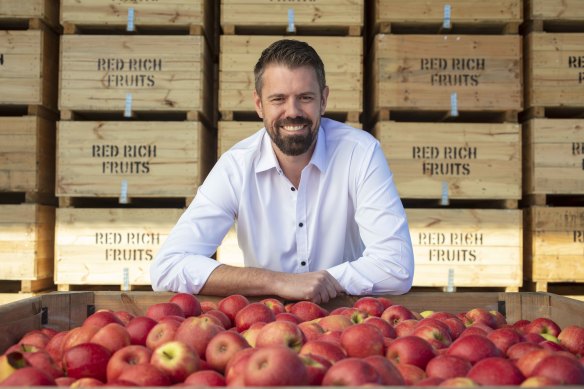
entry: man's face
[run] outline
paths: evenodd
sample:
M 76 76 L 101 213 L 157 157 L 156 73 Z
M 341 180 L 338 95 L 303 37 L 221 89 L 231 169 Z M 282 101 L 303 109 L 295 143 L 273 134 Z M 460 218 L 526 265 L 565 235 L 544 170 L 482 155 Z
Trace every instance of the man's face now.
M 270 65 L 264 70 L 261 97 L 254 90 L 254 99 L 257 113 L 262 118 L 267 131 L 273 142 L 283 154 L 291 156 L 301 155 L 312 150 L 317 134 L 320 123 L 320 117 L 324 113 L 328 96 L 328 86 L 321 93 L 315 70 L 307 66 L 291 69 L 283 65 Z

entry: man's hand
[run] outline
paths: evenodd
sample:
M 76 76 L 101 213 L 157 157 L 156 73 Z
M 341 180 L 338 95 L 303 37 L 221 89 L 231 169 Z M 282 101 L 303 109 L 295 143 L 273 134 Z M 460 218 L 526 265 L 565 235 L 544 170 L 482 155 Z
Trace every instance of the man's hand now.
M 325 303 L 334 298 L 340 293 L 344 292 L 344 290 L 335 278 L 330 275 L 325 269 L 320 271 L 299 274 L 289 273 L 276 273 L 277 275 L 274 284 L 274 294 L 286 299 L 295 300 L 308 300 L 318 304 Z

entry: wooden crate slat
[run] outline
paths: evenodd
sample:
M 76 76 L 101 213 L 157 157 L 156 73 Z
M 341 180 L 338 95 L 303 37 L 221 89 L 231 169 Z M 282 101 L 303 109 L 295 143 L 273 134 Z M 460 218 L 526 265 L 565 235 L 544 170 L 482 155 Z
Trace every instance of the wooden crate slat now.
M 10 21 L 14 20 L 19 21 L 27 21 L 31 19 L 36 19 L 41 20 L 51 27 L 57 29 L 59 22 L 59 2 L 54 0 L 2 0 L 0 3 L 0 24 L 5 21 Z
M 526 9 L 528 10 L 527 17 L 528 20 L 580 20 L 584 20 L 584 3 L 578 0 L 525 0 L 526 4 Z

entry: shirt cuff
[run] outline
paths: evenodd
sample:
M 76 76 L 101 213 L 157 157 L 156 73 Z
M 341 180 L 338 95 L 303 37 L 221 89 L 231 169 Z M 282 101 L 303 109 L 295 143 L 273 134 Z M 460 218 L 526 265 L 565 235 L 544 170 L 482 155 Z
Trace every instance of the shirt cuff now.
M 371 294 L 372 290 L 371 288 L 372 282 L 361 275 L 352 267 L 351 262 L 346 262 L 328 269 L 327 270 L 339 283 L 344 289 L 347 294 L 357 296 Z
M 165 269 L 157 268 L 160 272 L 155 290 L 164 290 L 194 294 L 198 294 L 205 284 L 210 275 L 217 267 L 222 264 L 217 261 L 201 255 L 188 255 L 175 263 L 174 266 L 170 266 Z

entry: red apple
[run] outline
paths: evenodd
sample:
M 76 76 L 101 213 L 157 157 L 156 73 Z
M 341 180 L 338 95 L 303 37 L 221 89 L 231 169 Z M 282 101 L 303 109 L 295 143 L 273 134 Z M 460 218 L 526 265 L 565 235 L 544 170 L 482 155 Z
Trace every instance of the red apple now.
M 163 387 L 170 386 L 172 383 L 169 377 L 154 365 L 150 364 L 139 364 L 129 366 L 123 371 L 115 382 L 117 383 L 122 382 L 130 382 L 136 386 Z
M 361 323 L 363 324 L 356 324 L 347 328 L 342 332 L 341 339 L 341 344 L 349 357 L 364 358 L 371 355 L 383 355 L 385 350 L 384 349 L 383 336 L 380 330 L 376 327 L 369 324 Z
M 244 375 L 244 381 L 246 386 L 298 386 L 307 385 L 308 381 L 307 369 L 297 353 L 286 347 L 277 346 L 275 347 L 266 347 L 257 349 L 257 351 L 251 355 L 247 364 Z
M 464 332 L 466 328 L 462 320 L 457 317 L 453 317 L 449 318 L 446 318 L 442 320 L 441 321 L 448 326 L 451 337 L 453 341 L 457 339 Z
M 228 362 L 225 368 L 225 377 L 227 386 L 232 386 L 236 384 L 244 385 L 243 379 L 246 367 L 252 355 L 259 349 L 253 348 L 247 348 L 236 352 Z
M 62 358 L 64 341 L 69 332 L 70 331 L 62 331 L 53 336 L 50 340 L 45 349 L 51 356 L 57 365 L 57 366 L 61 367 Z
M 386 321 L 378 317 L 374 316 L 368 316 L 363 322 L 363 323 L 375 326 L 379 329 L 384 337 L 389 338 L 396 338 L 397 336 L 395 329 Z
M 123 322 L 117 317 L 113 311 L 106 309 L 101 309 L 92 314 L 85 319 L 82 326 L 89 326 L 94 327 L 98 329 L 101 328 L 110 323 L 115 323 L 123 325 Z
M 477 383 L 470 378 L 466 377 L 457 377 L 453 378 L 450 378 L 445 380 L 437 386 L 442 387 L 475 387 L 479 386 Z
M 300 350 L 300 354 L 308 354 L 321 356 L 328 360 L 333 364 L 342 359 L 346 358 L 346 353 L 344 349 L 338 344 L 326 341 L 318 340 L 312 340 L 304 344 Z
M 115 323 L 109 323 L 95 333 L 89 342 L 102 345 L 112 353 L 131 344 L 131 340 L 130 335 L 125 326 Z
M 122 323 L 122 325 L 126 327 L 129 323 L 129 322 L 136 316 L 131 313 L 123 310 L 118 310 L 120 311 L 115 311 L 114 314 Z
M 307 321 L 305 322 L 301 322 L 297 324 L 299 329 L 301 330 L 306 340 L 306 341 L 315 340 L 321 337 L 326 331 L 315 321 Z
M 526 353 L 516 360 L 516 365 L 525 377 L 529 377 L 533 375 L 533 371 L 538 364 L 546 357 L 554 353 L 550 350 L 542 348 L 530 351 Z
M 304 343 L 304 336 L 298 325 L 288 321 L 272 321 L 274 322 L 268 323 L 261 328 L 256 341 L 256 348 L 276 346 L 281 346 L 289 348 L 296 352 L 299 352 Z
M 200 359 L 198 353 L 185 343 L 178 341 L 172 341 L 161 345 L 153 351 L 151 358 L 150 363 L 155 366 L 164 373 L 175 383 L 183 382 L 192 373 L 199 370 L 200 366 Z
M 17 370 L 26 367 L 31 367 L 24 357 L 23 353 L 16 351 L 10 351 L 0 356 L 0 382 L 1 382 L 8 377 Z
M 466 376 L 472 366 L 470 362 L 466 359 L 451 355 L 439 355 L 430 360 L 425 369 L 428 377 L 437 377 L 443 379 L 452 378 L 462 376 Z
M 528 352 L 542 348 L 541 346 L 535 343 L 529 342 L 520 342 L 511 346 L 507 349 L 506 354 L 507 358 L 515 361 L 519 359 Z
M 413 335 L 415 329 L 418 323 L 418 320 L 414 319 L 406 319 L 408 320 L 403 320 L 398 322 L 395 326 L 394 329 L 398 338 L 401 337 L 409 336 Z
M 496 323 L 496 327 L 494 328 L 502 328 L 507 325 L 508 325 L 505 317 L 503 314 L 495 310 L 491 310 L 489 311 L 493 316 L 494 318 Z
M 249 300 L 245 296 L 237 294 L 235 294 L 226 297 L 220 300 L 217 305 L 218 309 L 227 315 L 227 316 L 234 324 L 235 316 L 240 309 L 249 304 Z
M 303 321 L 308 321 L 327 316 L 329 313 L 328 311 L 319 305 L 309 301 L 300 301 L 293 304 L 290 308 L 290 313 L 292 313 L 299 317 Z
M 561 331 L 557 337 L 561 344 L 572 353 L 577 355 L 584 356 L 584 327 L 574 325 L 566 327 Z
M 284 304 L 280 301 L 278 299 L 272 298 L 266 298 L 262 300 L 259 302 L 265 305 L 276 315 L 280 314 L 285 312 Z
M 276 321 L 289 321 L 293 322 L 299 325 L 302 321 L 299 317 L 291 313 L 287 312 L 283 312 L 276 315 Z
M 335 343 L 339 345 L 341 344 L 341 338 L 342 332 L 340 331 L 327 331 L 318 337 L 317 340 L 322 340 Z
M 470 361 L 473 365 L 480 360 L 489 357 L 496 357 L 501 355 L 501 353 L 494 343 L 485 336 L 471 334 L 473 335 L 463 336 L 453 342 L 448 349 L 447 354 L 461 357 Z
M 514 344 L 522 342 L 523 339 L 521 334 L 515 329 L 511 327 L 505 328 L 498 328 L 487 334 L 487 338 L 491 340 L 497 347 L 502 353 L 502 355 L 505 355 L 508 349 Z
M 179 322 L 174 320 L 169 320 L 169 321 L 157 323 L 149 332 L 146 338 L 146 345 L 150 350 L 154 350 L 161 345 L 170 341 L 174 340 L 178 332 L 178 330 L 183 324 Z
M 47 335 L 49 338 L 50 339 L 58 333 L 60 332 L 50 327 L 44 327 L 40 329 L 40 331 Z
M 269 323 L 275 321 L 275 316 L 272 310 L 262 303 L 257 302 L 255 303 L 251 303 L 247 305 L 238 311 L 236 315 L 234 320 L 237 331 L 241 332 L 247 329 L 254 323 L 258 322 L 262 322 Z
M 129 345 L 117 351 L 113 354 L 108 362 L 106 372 L 107 379 L 106 382 L 111 382 L 119 378 L 119 377 L 124 370 L 130 366 L 134 365 L 151 363 L 150 362 L 152 351 L 146 347 L 141 345 Z
M 525 332 L 528 333 L 545 334 L 549 334 L 557 338 L 561 330 L 559 325 L 552 320 L 544 317 L 540 317 L 535 319 L 525 327 Z
M 136 345 L 141 345 L 145 346 L 147 337 L 150 331 L 157 323 L 154 319 L 146 316 L 137 316 L 130 321 L 126 327 L 130 337 L 131 344 Z
M 489 327 L 493 329 L 497 327 L 497 321 L 495 317 L 487 310 L 482 308 L 475 308 L 470 310 L 464 315 L 465 325 L 469 326 L 475 323 L 482 323 Z
M 77 379 L 72 377 L 68 377 L 64 376 L 65 377 L 59 377 L 55 379 L 55 382 L 57 386 L 62 387 L 69 387 L 72 383 L 76 381 Z
M 425 371 L 419 367 L 415 365 L 405 363 L 401 363 L 396 365 L 397 368 L 400 372 L 404 380 L 405 385 L 409 386 L 418 385 L 418 382 L 420 382 L 427 378 Z
M 359 386 L 371 384 L 381 384 L 381 377 L 374 367 L 363 359 L 359 358 L 346 358 L 335 363 L 329 368 L 322 381 L 322 386 Z
M 320 386 L 325 375 L 328 370 L 332 365 L 330 361 L 325 358 L 321 356 L 308 354 L 301 354 L 300 357 L 306 368 L 308 378 L 307 385 L 312 386 Z
M 361 311 L 365 312 L 369 316 L 373 316 L 380 317 L 386 308 L 384 306 L 376 297 L 365 296 L 358 299 L 353 305 L 353 307 Z
M 438 326 L 430 324 L 425 324 L 419 325 L 415 327 L 413 334 L 415 336 L 417 336 L 427 341 L 430 345 L 436 349 L 441 349 L 449 347 L 452 342 L 448 330 Z
M 221 311 L 217 309 L 213 309 L 206 312 L 201 316 L 209 317 L 213 317 L 217 319 L 221 324 L 222 327 L 226 329 L 230 329 L 233 325 L 232 321 L 229 318 L 226 314 Z
M 203 314 L 204 313 L 210 310 L 214 309 L 218 310 L 218 306 L 216 302 L 210 301 L 202 301 L 200 302 L 201 306 L 201 310 Z
M 169 302 L 177 304 L 181 308 L 183 312 L 185 317 L 196 316 L 200 315 L 202 313 L 200 301 L 192 294 L 186 293 L 177 293 L 170 298 Z
M 50 339 L 50 337 L 44 333 L 39 330 L 32 330 L 25 334 L 20 340 L 17 344 L 23 344 L 32 345 L 40 349 L 44 349 L 47 345 Z
M 386 356 L 389 360 L 397 364 L 411 364 L 417 366 L 422 369 L 425 369 L 429 361 L 436 355 L 434 350 L 430 344 L 423 339 L 416 336 L 408 336 L 396 339 L 389 345 Z
M 398 368 L 391 362 L 383 356 L 377 355 L 372 355 L 363 359 L 368 363 L 375 368 L 380 376 L 382 385 L 397 386 L 402 386 L 406 384 Z
M 212 370 L 201 370 L 191 374 L 185 379 L 184 383 L 192 387 L 221 387 L 226 386 L 226 381 L 224 376 L 220 373 L 216 371 Z
M 225 331 L 224 328 L 212 322 L 209 318 L 203 317 L 189 317 L 182 323 L 181 323 L 176 332 L 174 339 L 182 342 L 193 348 L 198 354 L 200 358 L 204 358 L 207 346 L 211 339 L 220 332 Z
M 521 383 L 520 387 L 544 387 L 551 386 L 555 387 L 560 386 L 560 382 L 557 381 L 547 377 L 534 376 L 528 378 Z
M 90 324 L 86 326 L 76 327 L 68 331 L 66 336 L 62 341 L 62 350 L 63 352 L 77 345 L 90 342 L 90 341 L 93 336 L 101 327 L 97 327 Z
M 541 334 L 538 334 L 533 332 L 531 333 L 526 333 L 523 335 L 523 339 L 526 341 L 538 344 L 546 340 L 545 339 Z
M 76 378 L 90 377 L 95 378 L 103 382 L 107 381 L 107 365 L 112 353 L 106 348 L 100 345 L 92 343 L 82 343 L 71 348 L 65 351 L 63 355 L 63 366 L 68 376 Z
M 104 386 L 105 384 L 101 381 L 94 378 L 86 377 L 82 378 L 80 378 L 71 383 L 70 387 L 73 388 L 80 388 L 89 387 Z
M 243 337 L 251 347 L 256 347 L 257 338 L 262 327 L 263 328 L 266 324 L 267 323 L 260 322 L 252 324 L 247 330 L 246 330 L 241 333 Z M 228 331 L 231 332 L 233 331 Z
M 64 371 L 57 364 L 51 356 L 46 350 L 39 350 L 35 352 L 24 353 L 24 358 L 30 366 L 35 367 L 40 370 L 44 372 L 50 376 L 55 379 L 64 375 Z
M 185 317 L 185 314 L 181 307 L 178 304 L 170 302 L 161 302 L 149 306 L 146 312 L 146 316 L 158 321 L 166 316 L 172 316 Z
M 54 379 L 44 372 L 34 367 L 24 367 L 16 370 L 6 378 L 0 382 L 0 386 L 16 387 L 17 386 L 53 386 L 57 384 Z
M 511 327 L 516 329 L 517 330 L 522 334 L 526 333 L 525 332 L 526 326 L 529 325 L 530 321 L 529 320 L 521 319 L 511 325 Z
M 427 377 L 417 382 L 416 381 L 416 386 L 423 387 L 431 386 L 433 387 L 437 386 L 443 382 L 444 380 L 440 378 L 436 377 L 428 377 L 427 375 Z
M 217 334 L 211 339 L 206 348 L 205 359 L 211 368 L 219 372 L 223 373 L 228 362 L 237 352 L 250 346 L 244 337 L 239 333 L 231 331 L 224 331 Z
M 540 376 L 549 378 L 558 381 L 562 385 L 584 385 L 584 366 L 577 359 L 556 353 L 545 357 L 536 365 L 532 372 L 532 376 Z
M 510 360 L 500 357 L 490 357 L 482 359 L 475 364 L 468 373 L 467 376 L 480 385 L 487 386 L 503 386 L 507 385 L 511 386 L 520 384 L 526 379 L 521 372 Z
M 381 313 L 381 318 L 387 321 L 395 328 L 396 325 L 402 321 L 406 320 L 415 319 L 414 313 L 404 306 L 396 304 L 391 306 L 384 310 L 382 314 Z
M 325 331 L 323 332 L 330 331 L 342 331 L 348 327 L 352 326 L 354 324 L 351 319 L 347 316 L 340 314 L 336 314 L 334 315 L 329 315 L 322 318 L 318 319 L 317 324 Z M 304 322 L 307 323 L 312 323 L 310 322 Z

